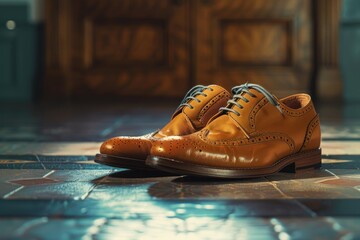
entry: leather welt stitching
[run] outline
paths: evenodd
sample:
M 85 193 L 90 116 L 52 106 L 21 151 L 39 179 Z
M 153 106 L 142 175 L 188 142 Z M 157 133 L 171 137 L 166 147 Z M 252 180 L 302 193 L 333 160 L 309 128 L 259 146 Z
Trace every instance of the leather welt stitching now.
M 285 134 L 279 133 L 267 133 L 259 135 L 255 137 L 251 137 L 250 139 L 230 139 L 226 140 L 216 141 L 209 140 L 207 139 L 204 131 L 200 131 L 198 135 L 203 141 L 207 143 L 212 145 L 231 146 L 236 146 L 247 145 L 265 142 L 276 141 L 276 140 L 284 142 L 288 145 L 291 150 L 291 153 L 293 153 L 295 149 L 295 144 L 294 140 Z
M 219 101 L 226 95 L 229 95 L 224 91 L 220 93 L 210 100 L 201 110 L 197 118 L 198 121 L 202 122 L 201 119 L 204 115 L 210 108 L 211 106 L 215 104 Z M 231 96 L 227 96 L 228 98 Z
M 317 114 L 311 121 L 307 128 L 307 132 L 306 132 L 303 144 L 300 150 L 300 151 L 304 149 L 310 141 L 311 138 L 314 131 L 314 129 L 319 123 L 319 118 Z
M 250 127 L 251 129 L 255 129 L 255 117 L 257 113 L 258 113 L 260 109 L 268 103 L 268 100 L 264 97 L 258 104 L 254 106 L 254 107 L 249 115 L 249 119 Z

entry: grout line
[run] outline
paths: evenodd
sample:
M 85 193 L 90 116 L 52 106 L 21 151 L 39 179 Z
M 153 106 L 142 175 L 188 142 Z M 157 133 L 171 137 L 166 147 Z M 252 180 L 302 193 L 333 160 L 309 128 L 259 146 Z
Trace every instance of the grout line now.
M 97 185 L 98 184 L 93 184 L 90 188 L 86 193 L 79 197 L 75 197 L 74 200 L 85 200 L 90 194 Z
M 19 191 L 24 188 L 24 186 L 20 186 L 20 187 L 3 196 L 3 199 L 5 199 L 9 197 Z
M 55 170 L 51 170 L 49 173 L 45 174 L 42 178 L 46 178 L 47 177 L 53 173 L 55 172 Z
M 334 173 L 327 169 L 324 170 L 329 173 L 335 177 L 336 179 L 340 179 L 341 178 Z
M 295 203 L 308 213 L 311 217 L 316 217 L 317 215 L 316 213 L 303 204 L 297 199 L 294 198 L 293 201 L 294 199 Z
M 324 171 L 329 173 L 329 174 L 333 176 L 331 177 L 327 177 L 324 179 L 319 180 L 315 182 L 316 184 L 326 182 L 324 181 L 328 181 L 334 179 L 339 179 L 341 178 L 329 170 L 328 169 L 324 169 Z
M 291 197 L 286 194 L 280 189 L 279 188 L 278 186 L 267 178 L 265 177 L 272 186 L 284 197 L 288 199 L 292 199 L 292 197 Z
M 44 164 L 42 163 L 37 154 L 34 154 L 38 162 L 40 163 L 44 170 L 46 170 L 46 168 Z
M 103 177 L 102 177 L 100 181 L 98 183 L 94 183 L 90 188 L 88 192 L 77 198 L 73 198 L 76 200 L 85 200 L 91 193 L 94 189 L 96 187 L 101 184 L 101 183 L 106 177 L 107 176 Z M 112 171 L 110 172 L 112 172 L 116 171 L 114 170 Z
M 266 178 L 273 187 L 282 195 L 286 198 L 292 200 L 294 200 L 296 204 L 304 210 L 312 217 L 316 217 L 317 215 L 317 214 L 307 207 L 297 200 L 297 199 L 290 196 L 289 196 L 282 191 L 282 190 L 278 188 L 278 186 L 268 179 Z
M 33 219 L 27 222 L 26 222 L 19 227 L 16 231 L 15 235 L 17 236 L 21 236 L 25 234 L 27 232 L 32 228 L 38 225 L 40 225 L 48 222 L 48 218 L 46 217 L 43 217 L 39 218 Z

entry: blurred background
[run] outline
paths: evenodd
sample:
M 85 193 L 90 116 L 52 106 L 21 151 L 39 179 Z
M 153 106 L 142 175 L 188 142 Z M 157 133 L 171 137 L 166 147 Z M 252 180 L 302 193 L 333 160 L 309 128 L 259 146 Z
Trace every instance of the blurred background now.
M 0 239 L 274 239 L 360 239 L 360 0 L 0 0 Z M 166 124 L 186 92 L 194 85 L 219 84 L 229 89 L 246 82 L 259 83 L 280 97 L 297 92 L 309 92 L 316 101 L 316 108 L 320 115 L 322 136 L 322 169 L 297 174 L 281 173 L 261 179 L 235 180 L 198 179 L 189 177 L 169 176 L 111 168 L 94 162 L 94 157 L 103 141 L 112 137 L 148 134 Z
M 309 92 L 318 100 L 326 102 L 343 100 L 353 102 L 360 99 L 357 93 L 360 83 L 358 79 L 360 62 L 360 0 L 257 0 L 253 1 L 237 0 L 76 0 L 0 0 L 0 101 L 47 102 L 107 101 L 135 97 L 145 102 L 151 99 L 179 99 L 192 85 L 216 83 L 228 88 L 247 82 L 260 83 L 281 97 L 298 91 Z

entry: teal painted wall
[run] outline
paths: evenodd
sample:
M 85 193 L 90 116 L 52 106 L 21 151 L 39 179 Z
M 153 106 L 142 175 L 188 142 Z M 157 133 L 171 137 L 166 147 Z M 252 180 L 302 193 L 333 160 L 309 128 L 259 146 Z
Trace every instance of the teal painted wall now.
M 3 5 L 26 5 L 27 7 L 27 21 L 31 23 L 38 23 L 43 22 L 44 16 L 44 8 L 45 0 L 0 0 L 0 6 Z
M 0 101 L 31 101 L 35 99 L 36 87 L 41 79 L 41 61 L 42 57 L 41 50 L 41 23 L 37 23 L 31 20 L 29 16 L 29 4 L 25 2 L 15 1 L 11 4 L 5 2 L 0 0 Z
M 340 30 L 340 63 L 341 73 L 343 81 L 344 87 L 344 100 L 347 102 L 360 102 L 360 0 L 343 0 L 342 4 L 342 8 Z

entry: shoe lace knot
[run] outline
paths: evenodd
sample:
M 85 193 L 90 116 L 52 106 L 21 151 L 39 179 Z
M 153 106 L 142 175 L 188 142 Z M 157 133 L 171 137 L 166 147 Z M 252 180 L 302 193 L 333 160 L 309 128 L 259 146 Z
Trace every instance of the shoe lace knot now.
M 197 85 L 193 87 L 188 91 L 178 107 L 175 112 L 177 112 L 180 108 L 184 107 L 188 107 L 191 109 L 195 108 L 190 104 L 191 99 L 192 100 L 194 100 L 198 102 L 202 102 L 196 97 L 200 95 L 207 97 L 207 94 L 204 93 L 204 90 L 209 89 L 207 90 L 214 91 L 211 87 L 207 86 L 199 85 Z
M 248 83 L 246 83 L 239 86 L 234 87 L 232 88 L 233 98 L 229 100 L 228 99 L 227 105 L 226 107 L 222 107 L 218 110 L 224 113 L 232 112 L 238 116 L 240 116 L 240 113 L 236 110 L 232 108 L 235 106 L 239 108 L 239 109 L 243 109 L 244 107 L 240 102 L 242 101 L 247 104 L 250 100 L 244 95 L 248 94 L 251 98 L 256 98 L 256 95 L 251 92 L 250 93 L 250 89 L 254 89 L 263 94 L 269 102 L 273 105 L 282 113 L 282 110 L 279 101 L 273 95 L 260 85 L 256 84 Z

